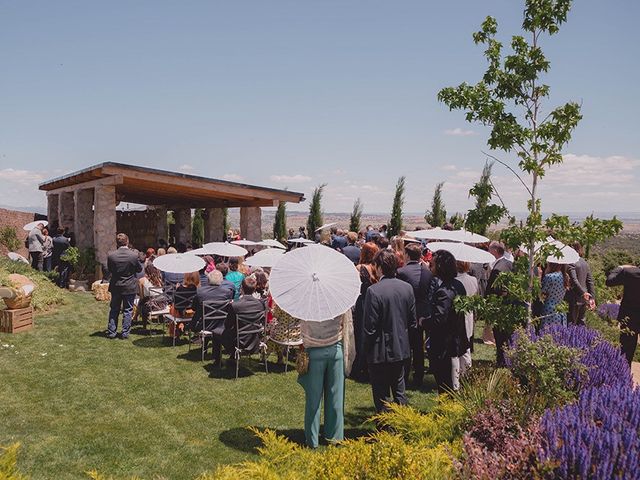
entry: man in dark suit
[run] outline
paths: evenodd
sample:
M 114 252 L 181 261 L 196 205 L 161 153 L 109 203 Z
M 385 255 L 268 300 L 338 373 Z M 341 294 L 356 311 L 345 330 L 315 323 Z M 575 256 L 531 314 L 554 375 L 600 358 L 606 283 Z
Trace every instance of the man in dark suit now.
M 216 263 L 215 269 L 221 272 L 223 277 L 222 283 L 220 285 L 224 288 L 229 289 L 233 292 L 233 296 L 235 296 L 236 287 L 234 283 L 230 281 L 225 278 L 229 271 L 228 264 L 222 262 Z
M 376 255 L 374 260 L 380 281 L 369 288 L 365 296 L 364 313 L 365 355 L 367 360 L 375 407 L 378 412 L 385 410 L 385 405 L 391 392 L 395 403 L 406 404 L 407 400 L 405 393 L 404 365 L 410 354 L 409 328 L 416 328 L 416 310 L 413 289 L 409 284 L 396 278 L 397 266 L 397 257 L 391 250 L 381 250 Z
M 582 246 L 579 242 L 575 242 L 572 247 L 580 254 L 580 259 L 574 265 L 568 265 L 567 271 L 570 281 L 570 289 L 568 290 L 565 298 L 569 304 L 568 320 L 570 324 L 585 325 L 585 320 L 586 310 L 588 306 L 595 305 L 595 290 L 594 283 L 588 263 L 582 257 L 584 253 Z
M 354 232 L 349 232 L 346 237 L 348 244 L 342 249 L 342 253 L 354 263 L 356 266 L 359 262 L 361 250 L 356 244 L 357 240 L 357 234 Z
M 405 380 L 408 380 L 411 367 L 413 364 L 413 382 L 414 386 L 418 387 L 422 385 L 424 373 L 424 330 L 421 321 L 427 317 L 427 311 L 429 287 L 433 278 L 433 275 L 428 267 L 419 261 L 422 255 L 420 244 L 411 243 L 405 247 L 405 253 L 407 260 L 406 265 L 398 270 L 397 274 L 397 278 L 410 284 L 414 292 L 417 321 L 415 328 L 410 328 L 409 335 L 411 345 L 412 361 L 408 361 L 405 367 Z
M 240 298 L 234 301 L 231 306 L 231 310 L 226 324 L 224 336 L 224 343 L 226 350 L 230 352 L 230 363 L 234 363 L 235 359 L 233 353 L 236 346 L 236 317 L 244 316 L 254 318 L 266 313 L 266 305 L 265 300 L 254 297 L 253 294 L 256 289 L 256 279 L 252 276 L 244 277 L 241 287 L 241 294 Z M 261 339 L 258 333 L 252 334 L 241 334 L 239 340 L 239 348 L 253 352 L 257 350 Z
M 606 285 L 610 287 L 622 285 L 624 287 L 622 300 L 620 306 L 618 318 L 621 327 L 620 340 L 622 352 L 631 365 L 638 342 L 638 336 L 640 332 L 640 267 L 629 265 L 624 265 L 613 269 L 606 279 Z
M 138 289 L 138 282 L 135 275 L 143 269 L 138 259 L 138 252 L 129 248 L 129 240 L 127 234 L 119 233 L 116 237 L 117 250 L 110 252 L 107 259 L 107 266 L 110 276 L 109 290 L 111 297 L 110 310 L 108 324 L 108 338 L 116 338 L 119 313 L 123 309 L 123 316 L 121 338 L 127 339 L 130 331 L 134 300 Z
M 347 246 L 347 239 L 344 235 L 343 231 L 336 228 L 337 227 L 331 227 L 331 247 L 336 250 L 340 251 Z
M 513 263 L 505 258 L 505 247 L 501 242 L 493 241 L 489 245 L 489 252 L 497 259 L 494 263 L 487 282 L 486 295 L 493 295 L 504 296 L 506 292 L 494 285 L 495 282 L 499 275 L 506 272 L 511 272 L 513 269 Z M 498 367 L 505 367 L 504 349 L 509 339 L 508 333 L 494 327 L 493 331 L 496 342 L 496 362 Z

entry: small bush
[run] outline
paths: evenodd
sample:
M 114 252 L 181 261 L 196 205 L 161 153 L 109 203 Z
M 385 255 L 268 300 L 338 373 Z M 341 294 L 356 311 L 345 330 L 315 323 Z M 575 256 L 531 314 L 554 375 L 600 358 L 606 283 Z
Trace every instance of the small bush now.
M 577 403 L 546 412 L 541 421 L 541 430 L 543 438 L 542 460 L 556 463 L 554 478 L 637 479 L 640 471 L 640 389 L 634 389 L 624 385 L 585 389 L 581 394 Z
M 0 228 L 0 245 L 3 245 L 9 252 L 13 252 L 19 249 L 21 245 L 21 243 L 17 236 L 15 228 L 10 226 L 5 226 Z
M 580 349 L 558 345 L 550 334 L 537 336 L 531 327 L 526 331 L 521 329 L 516 332 L 512 338 L 511 344 L 507 351 L 508 366 L 523 387 L 527 392 L 527 402 L 529 411 L 540 414 L 544 409 L 565 404 L 575 399 L 585 368 L 580 362 Z

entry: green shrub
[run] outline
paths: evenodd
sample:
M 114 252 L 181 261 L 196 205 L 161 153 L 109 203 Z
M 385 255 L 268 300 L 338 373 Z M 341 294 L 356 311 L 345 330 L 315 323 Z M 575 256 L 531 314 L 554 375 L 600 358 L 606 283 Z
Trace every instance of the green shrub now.
M 585 372 L 585 368 L 580 361 L 581 350 L 556 344 L 550 335 L 545 335 L 536 341 L 532 341 L 524 330 L 520 328 L 514 336 L 512 345 L 507 349 L 507 362 L 513 374 L 527 393 L 527 409 L 530 413 L 541 414 L 545 409 L 563 405 L 575 399 L 581 376 Z
M 7 285 L 11 283 L 8 278 L 9 274 L 15 273 L 23 275 L 33 281 L 36 286 L 32 296 L 32 305 L 36 311 L 45 311 L 58 305 L 66 303 L 68 293 L 51 282 L 45 273 L 34 270 L 27 264 L 20 262 L 13 261 L 7 258 L 0 258 L 0 284 Z
M 21 243 L 17 236 L 15 228 L 10 226 L 5 226 L 0 229 L 0 244 L 6 247 L 8 251 L 12 252 L 17 250 L 21 247 Z

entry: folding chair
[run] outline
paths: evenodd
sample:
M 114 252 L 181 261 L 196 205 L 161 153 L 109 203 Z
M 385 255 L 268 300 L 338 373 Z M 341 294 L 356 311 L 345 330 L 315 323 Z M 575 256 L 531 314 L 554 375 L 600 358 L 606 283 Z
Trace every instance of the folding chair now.
M 267 338 L 275 344 L 285 348 L 285 372 L 288 372 L 288 367 L 289 355 L 291 347 L 298 347 L 303 344 L 300 327 L 300 320 L 292 321 L 288 319 L 283 321 L 275 317 L 272 323 L 270 326 Z
M 201 348 L 202 352 L 201 361 L 204 361 L 206 350 L 206 340 L 216 336 L 221 337 L 224 332 L 225 325 L 228 315 L 229 307 L 232 300 L 224 301 L 206 301 L 202 302 L 202 310 L 201 314 L 202 328 L 197 334 L 201 342 Z M 189 350 L 192 348 L 190 343 Z
M 149 312 L 147 318 L 144 323 L 143 328 L 147 329 L 147 323 L 151 325 L 162 325 L 164 333 L 164 316 L 171 312 L 168 304 L 165 308 L 157 310 L 153 310 Z M 157 296 L 164 295 L 164 291 L 163 287 L 150 287 L 149 290 L 152 297 Z M 148 329 L 149 333 L 151 333 L 151 329 Z
M 174 290 L 173 301 L 174 311 L 184 311 L 192 306 L 193 300 L 196 294 L 196 290 Z M 173 324 L 174 328 L 173 341 L 173 346 L 175 346 L 176 340 L 176 331 L 178 323 L 189 323 L 193 319 L 190 317 L 185 317 L 175 316 L 168 313 L 163 315 L 166 323 Z
M 243 354 L 250 355 L 259 351 L 262 353 L 265 365 L 265 372 L 268 373 L 267 354 L 266 356 L 267 346 L 264 340 L 266 317 L 266 311 L 263 310 L 255 313 L 236 313 L 236 343 L 234 356 L 236 365 L 236 379 L 238 379 L 240 358 Z M 241 345 L 251 344 L 252 337 L 258 336 L 259 343 L 251 350 L 241 347 Z

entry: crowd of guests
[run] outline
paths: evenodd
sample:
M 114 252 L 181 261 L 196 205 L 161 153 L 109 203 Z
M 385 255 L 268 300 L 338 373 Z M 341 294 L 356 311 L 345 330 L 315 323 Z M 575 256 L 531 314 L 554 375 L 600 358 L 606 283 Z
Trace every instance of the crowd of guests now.
M 502 243 L 495 241 L 483 246 L 496 258 L 490 266 L 459 261 L 448 251 L 429 252 L 423 243 L 404 235 L 388 239 L 385 228 L 368 227 L 363 233 L 345 232 L 335 228 L 322 235 L 320 242 L 347 256 L 361 276 L 360 294 L 352 310 L 328 322 L 306 322 L 293 319 L 300 334 L 308 367 L 298 378 L 306 393 L 305 432 L 307 445 L 318 446 L 320 406 L 324 399 L 325 435 L 329 440 L 339 440 L 343 437 L 344 413 L 344 379 L 346 374 L 359 381 L 370 382 L 375 409 L 382 412 L 390 402 L 406 404 L 406 386 L 421 387 L 427 373 L 433 374 L 439 393 L 453 391 L 460 387 L 460 379 L 471 366 L 474 340 L 474 313 L 457 313 L 453 304 L 458 296 L 485 295 L 506 296 L 496 281 L 501 274 L 513 270 L 514 258 L 522 253 L 507 251 Z M 158 298 L 168 283 L 174 285 L 177 291 L 190 291 L 193 295 L 192 305 L 175 315 L 192 318 L 170 334 L 196 334 L 203 328 L 202 305 L 206 302 L 222 302 L 228 305 L 228 319 L 213 338 L 214 365 L 220 365 L 223 348 L 228 352 L 232 363 L 235 337 L 233 317 L 244 312 L 266 312 L 267 322 L 274 322 L 273 312 L 279 311 L 268 293 L 268 269 L 249 269 L 240 258 L 223 259 L 206 256 L 202 271 L 178 275 L 159 272 L 153 265 L 153 259 L 165 252 L 165 248 L 151 249 L 140 255 L 130 249 L 120 254 L 129 241 L 121 233 L 118 237 L 119 249 L 109 256 L 111 279 L 112 302 L 109 320 L 109 337 L 115 338 L 118 312 L 124 311 L 122 338 L 128 337 L 134 296 L 139 295 L 140 314 L 144 317 L 159 307 Z M 548 264 L 536 268 L 543 288 L 540 300 L 534 307 L 534 314 L 542 326 L 551 323 L 584 323 L 586 310 L 595 306 L 594 283 L 580 244 L 573 244 L 582 257 L 575 265 Z M 494 329 L 486 333 L 496 345 L 497 365 L 503 365 L 507 333 Z M 607 281 L 611 284 L 622 284 L 635 274 L 640 280 L 640 268 L 637 273 L 623 267 Z M 242 347 L 255 350 L 260 339 L 255 335 Z M 569 303 L 569 313 L 563 313 L 557 308 L 564 299 Z M 638 299 L 625 294 L 627 305 Z M 628 338 L 628 346 L 637 337 Z M 166 253 L 175 252 L 170 246 Z
M 31 267 L 37 270 L 46 272 L 55 271 L 59 273 L 57 283 L 62 288 L 66 288 L 71 270 L 71 265 L 61 258 L 66 250 L 71 246 L 73 237 L 67 228 L 55 227 L 53 237 L 50 235 L 49 228 L 42 223 L 38 223 L 34 228 L 30 230 L 25 241 L 25 246 L 28 250 Z

